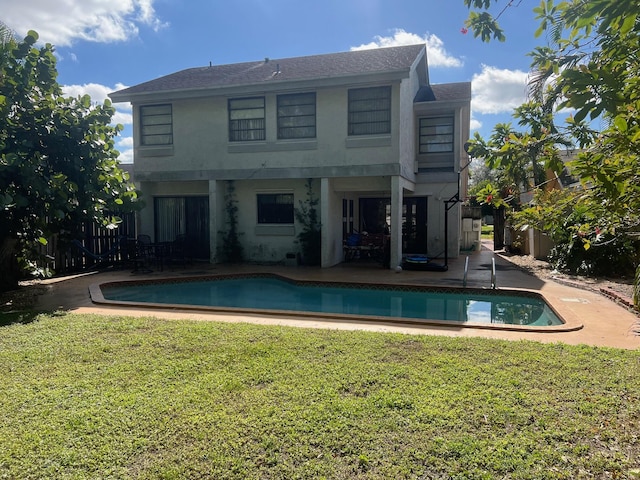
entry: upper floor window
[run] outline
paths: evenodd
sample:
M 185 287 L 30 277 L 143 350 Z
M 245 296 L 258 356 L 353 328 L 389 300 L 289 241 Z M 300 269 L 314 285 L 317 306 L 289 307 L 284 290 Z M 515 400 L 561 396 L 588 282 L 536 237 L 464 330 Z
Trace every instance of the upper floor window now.
M 252 98 L 229 99 L 228 103 L 229 123 L 229 141 L 260 141 L 265 140 L 265 101 L 264 97 L 250 97 Z
M 141 145 L 169 145 L 173 144 L 172 123 L 172 104 L 163 104 L 161 105 L 149 105 L 140 107 L 141 127 Z
M 301 94 L 296 94 L 278 95 L 277 99 L 278 139 L 316 138 L 316 93 L 303 93 Z
M 294 224 L 294 197 L 293 193 L 278 193 L 276 194 L 257 194 L 258 224 Z
M 453 116 L 446 116 L 442 117 L 436 117 L 420 118 L 419 123 L 419 154 L 440 153 L 444 153 L 453 152 L 454 128 L 454 120 Z
M 383 87 L 378 87 L 354 89 L 349 90 L 348 101 L 348 135 L 355 135 L 389 134 L 391 131 L 391 89 L 388 85 Z

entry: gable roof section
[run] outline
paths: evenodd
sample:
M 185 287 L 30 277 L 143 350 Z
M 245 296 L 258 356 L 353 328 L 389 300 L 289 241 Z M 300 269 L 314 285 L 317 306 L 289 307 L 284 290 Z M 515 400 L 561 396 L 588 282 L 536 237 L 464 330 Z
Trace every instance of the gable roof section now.
M 328 78 L 348 77 L 357 75 L 408 72 L 423 55 L 424 70 L 426 70 L 426 45 L 416 45 L 384 48 L 280 59 L 266 59 L 262 61 L 204 67 L 191 68 L 174 73 L 109 94 L 114 102 L 129 101 L 134 97 L 152 94 L 217 89 L 228 87 L 299 81 Z
M 471 101 L 471 82 L 460 82 L 458 83 L 434 84 L 421 87 L 414 98 L 414 103 L 418 103 L 440 101 Z

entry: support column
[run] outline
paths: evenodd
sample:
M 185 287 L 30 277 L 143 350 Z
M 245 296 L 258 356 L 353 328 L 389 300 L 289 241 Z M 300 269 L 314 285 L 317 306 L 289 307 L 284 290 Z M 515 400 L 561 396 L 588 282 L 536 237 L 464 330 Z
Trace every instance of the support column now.
M 400 176 L 391 176 L 391 215 L 390 238 L 390 269 L 394 269 L 402 263 L 402 217 L 403 195 L 403 188 Z
M 217 263 L 218 236 L 218 232 L 222 226 L 218 224 L 219 215 L 218 214 L 218 191 L 220 182 L 216 180 L 209 180 L 208 188 L 209 206 L 209 238 L 210 250 L 209 257 L 211 263 Z M 224 185 L 220 185 L 222 191 Z

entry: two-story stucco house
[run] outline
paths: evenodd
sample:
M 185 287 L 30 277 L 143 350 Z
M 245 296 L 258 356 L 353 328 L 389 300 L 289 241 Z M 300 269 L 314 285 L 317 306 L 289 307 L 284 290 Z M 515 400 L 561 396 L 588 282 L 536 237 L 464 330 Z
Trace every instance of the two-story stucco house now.
M 300 251 L 296 235 L 301 231 L 293 211 L 307 196 L 306 183 L 310 178 L 318 201 L 322 232 L 321 265 L 326 268 L 344 261 L 343 240 L 350 231 L 388 232 L 391 269 L 400 264 L 405 253 L 444 257 L 446 237 L 448 257 L 460 254 L 460 207 L 450 199 L 466 195 L 466 156 L 463 146 L 469 135 L 471 83 L 430 85 L 426 45 L 407 46 L 190 68 L 110 94 L 114 102 L 131 102 L 134 112 L 134 176 L 147 204 L 139 216 L 139 232 L 148 234 L 156 241 L 172 241 L 179 233 L 191 238 L 194 256 L 218 261 L 222 232 L 225 228 L 225 192 L 232 181 L 238 208 L 237 221 L 246 260 L 260 262 L 282 262 L 288 253 Z

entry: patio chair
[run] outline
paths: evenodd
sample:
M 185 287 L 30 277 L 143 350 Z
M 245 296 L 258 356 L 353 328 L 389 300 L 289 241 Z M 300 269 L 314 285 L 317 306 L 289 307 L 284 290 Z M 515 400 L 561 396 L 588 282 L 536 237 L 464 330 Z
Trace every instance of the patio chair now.
M 186 235 L 182 234 L 178 234 L 175 239 L 171 244 L 170 251 L 170 261 L 172 262 L 179 263 L 184 266 L 187 262 L 191 263 L 192 257 L 190 250 L 189 240 Z
M 140 242 L 134 239 L 127 238 L 123 243 L 122 252 L 122 256 L 121 258 L 124 263 L 133 267 L 132 273 L 136 274 L 139 273 L 150 273 L 151 271 L 148 265 L 150 260 L 149 251 L 146 249 L 140 247 Z
M 344 238 L 343 241 L 344 261 L 347 262 L 359 257 L 359 251 L 361 244 L 362 236 L 358 233 L 351 233 Z
M 137 238 L 140 255 L 145 258 L 150 262 L 154 262 L 155 266 L 161 270 L 163 270 L 166 261 L 170 260 L 172 242 L 162 242 L 152 243 L 150 235 L 140 234 Z
M 137 243 L 138 255 L 144 258 L 151 259 L 154 255 L 154 250 L 153 252 L 151 237 L 145 234 L 139 234 L 137 237 Z
M 152 243 L 151 238 L 149 235 L 144 234 L 140 234 L 137 236 L 137 240 L 140 245 L 145 246 L 149 245 Z

